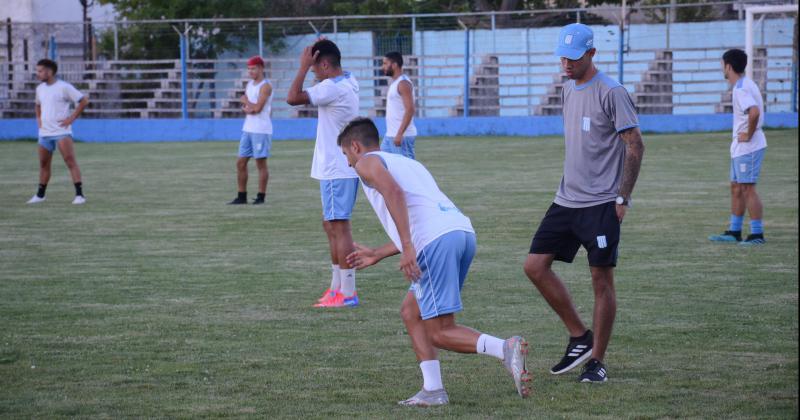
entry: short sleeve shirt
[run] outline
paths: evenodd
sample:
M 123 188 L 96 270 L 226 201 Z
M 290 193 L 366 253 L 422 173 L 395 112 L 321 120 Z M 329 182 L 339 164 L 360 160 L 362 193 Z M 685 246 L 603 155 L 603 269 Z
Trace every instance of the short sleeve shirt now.
M 57 80 L 51 86 L 46 83 L 39 84 L 36 89 L 36 104 L 40 106 L 41 110 L 41 125 L 39 132 L 39 137 L 46 137 L 72 134 L 71 126 L 61 127 L 59 122 L 69 117 L 71 113 L 70 107 L 82 99 L 84 95 L 69 83 L 61 80 Z
M 614 201 L 618 194 L 622 179 L 625 154 L 625 146 L 618 133 L 639 125 L 638 119 L 634 104 L 624 87 L 600 71 L 589 81 L 577 87 L 572 79 L 563 85 L 563 111 L 565 142 L 565 151 L 564 172 L 554 203 L 565 207 L 576 208 L 588 207 Z
M 731 158 L 735 158 L 741 156 L 746 155 L 767 147 L 766 138 L 762 129 L 764 118 L 764 110 L 763 99 L 758 85 L 750 79 L 746 77 L 742 77 L 737 82 L 732 91 L 733 119 L 733 137 L 730 149 Z M 746 142 L 738 142 L 738 135 L 739 133 L 748 131 L 749 118 L 749 109 L 753 107 L 757 107 L 759 111 L 759 118 L 756 129 L 750 141 Z
M 318 107 L 318 120 L 315 147 L 311 171 L 311 177 L 320 180 L 326 180 L 358 177 L 354 169 L 350 168 L 346 159 L 337 143 L 338 135 L 345 125 L 357 117 L 359 109 L 358 84 L 354 77 L 348 71 L 335 78 L 326 79 L 306 89 L 311 104 Z

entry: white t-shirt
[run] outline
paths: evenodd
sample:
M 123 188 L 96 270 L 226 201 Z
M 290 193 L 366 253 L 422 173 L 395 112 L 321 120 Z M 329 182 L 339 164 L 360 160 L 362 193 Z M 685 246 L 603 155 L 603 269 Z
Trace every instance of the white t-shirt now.
M 271 110 L 272 95 L 271 93 L 261 111 L 257 114 L 246 114 L 243 129 L 244 132 L 260 134 L 273 134 L 273 126 L 270 118 Z M 265 79 L 256 84 L 252 79 L 247 84 L 245 91 L 248 101 L 254 104 L 258 102 L 260 91 L 265 84 L 271 83 Z
M 312 105 L 318 106 L 318 120 L 315 147 L 311 170 L 311 177 L 320 180 L 326 180 L 358 177 L 354 169 L 349 167 L 347 160 L 337 142 L 338 135 L 347 124 L 358 116 L 359 107 L 358 84 L 355 78 L 348 71 L 338 77 L 326 79 L 313 86 L 306 89 Z
M 750 78 L 742 77 L 737 82 L 732 91 L 733 115 L 733 137 L 730 149 L 731 157 L 733 158 L 752 153 L 759 150 L 767 147 L 766 138 L 762 129 L 764 118 L 764 112 L 763 99 L 759 88 Z M 747 132 L 748 128 L 748 109 L 754 106 L 758 107 L 759 113 L 759 118 L 757 128 L 749 142 L 738 142 L 738 133 Z
M 398 91 L 399 83 L 406 80 L 411 86 L 411 98 L 413 104 L 414 98 L 414 89 L 410 79 L 404 73 L 390 84 L 387 92 L 386 113 L 386 137 L 392 137 L 396 136 L 402 123 L 405 112 L 405 107 L 401 96 Z M 403 136 L 413 137 L 417 135 L 417 131 L 412 117 L 411 122 L 404 132 Z
M 447 233 L 454 231 L 474 232 L 471 222 L 439 188 L 429 171 L 419 162 L 397 154 L 375 151 L 366 155 L 375 155 L 383 159 L 385 166 L 396 182 L 404 192 L 407 206 L 412 243 L 418 253 L 434 240 Z M 387 234 L 398 249 L 402 251 L 402 246 L 396 226 L 381 194 L 362 180 L 364 192 Z
M 58 79 L 51 85 L 44 83 L 39 84 L 36 89 L 36 104 L 40 106 L 41 110 L 41 126 L 39 129 L 39 137 L 46 137 L 72 134 L 71 126 L 61 127 L 58 123 L 71 115 L 70 105 L 77 103 L 85 96 L 68 82 Z

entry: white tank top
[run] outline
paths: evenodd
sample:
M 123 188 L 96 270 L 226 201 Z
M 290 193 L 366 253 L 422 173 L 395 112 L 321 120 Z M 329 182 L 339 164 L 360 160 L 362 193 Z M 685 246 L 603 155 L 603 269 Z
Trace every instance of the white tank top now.
M 270 95 L 261 111 L 257 114 L 246 114 L 242 131 L 246 132 L 260 134 L 273 134 L 273 129 L 271 119 L 270 120 L 271 111 L 272 93 Z M 261 87 L 266 83 L 271 83 L 265 79 L 256 84 L 251 80 L 246 84 L 245 94 L 249 102 L 257 104 Z
M 385 166 L 394 179 L 404 192 L 407 205 L 412 242 L 417 252 L 421 252 L 427 245 L 442 235 L 454 231 L 474 232 L 471 222 L 439 188 L 429 171 L 419 162 L 400 155 L 377 151 L 369 153 L 365 156 L 377 156 L 382 159 Z M 396 226 L 381 194 L 362 180 L 364 192 L 387 234 L 398 249 L 402 250 L 400 239 Z
M 405 107 L 401 96 L 398 91 L 398 86 L 401 81 L 408 81 L 411 85 L 412 104 L 414 100 L 414 87 L 409 78 L 404 73 L 390 84 L 387 92 L 386 113 L 386 128 L 387 126 L 386 136 L 391 137 L 396 136 L 402 122 L 405 112 Z M 404 133 L 404 136 L 411 137 L 416 136 L 417 132 L 413 118 Z

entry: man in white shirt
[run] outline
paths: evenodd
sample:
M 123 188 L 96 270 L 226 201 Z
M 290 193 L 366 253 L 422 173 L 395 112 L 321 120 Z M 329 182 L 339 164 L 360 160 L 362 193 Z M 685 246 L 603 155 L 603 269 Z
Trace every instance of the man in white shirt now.
M 404 406 L 431 406 L 448 404 L 449 398 L 443 386 L 438 358 L 438 348 L 461 353 L 484 354 L 500 359 L 514 380 L 516 389 L 521 398 L 529 394 L 529 378 L 526 368 L 527 343 L 520 335 L 504 340 L 455 323 L 455 314 L 463 309 L 460 293 L 476 250 L 476 236 L 470 221 L 439 188 L 429 171 L 419 162 L 397 154 L 380 151 L 378 130 L 369 118 L 358 118 L 349 123 L 338 137 L 338 142 L 349 163 L 356 171 L 362 182 L 365 194 L 391 241 L 376 249 L 357 245 L 357 250 L 348 256 L 348 262 L 360 269 L 370 266 L 389 256 L 401 254 L 399 267 L 411 285 L 401 306 L 401 315 L 416 354 L 423 377 L 423 389 L 407 400 L 399 401 Z
M 415 112 L 413 84 L 408 76 L 403 73 L 403 56 L 398 52 L 390 52 L 383 57 L 382 69 L 383 73 L 392 79 L 387 90 L 386 109 L 386 134 L 381 145 L 381 150 L 392 153 L 401 154 L 412 159 L 415 159 L 415 140 L 417 132 L 413 119 Z
M 319 180 L 323 215 L 323 226 L 328 237 L 332 266 L 332 274 L 330 286 L 316 303 L 315 307 L 356 307 L 359 302 L 355 286 L 355 270 L 347 263 L 346 256 L 354 250 L 350 221 L 358 190 L 358 177 L 353 169 L 349 167 L 337 144 L 337 137 L 340 131 L 348 122 L 357 117 L 359 109 L 358 84 L 353 75 L 341 69 L 341 54 L 335 43 L 326 39 L 320 39 L 312 46 L 306 47 L 301 54 L 300 67 L 289 89 L 286 102 L 292 106 L 311 104 L 318 108 L 318 117 L 316 139 L 310 177 Z M 304 90 L 303 84 L 309 69 L 313 72 L 318 83 Z
M 756 188 L 767 143 L 766 138 L 762 130 L 764 115 L 763 98 L 757 84 L 744 75 L 747 62 L 747 54 L 739 49 L 730 49 L 723 54 L 722 63 L 724 77 L 732 85 L 733 125 L 732 142 L 730 147 L 731 161 L 730 171 L 731 191 L 731 213 L 729 227 L 723 234 L 710 236 L 709 240 L 716 242 L 737 242 L 743 246 L 761 245 L 765 243 L 762 221 L 763 206 Z M 750 234 L 743 240 L 741 235 L 745 209 L 750 215 Z
M 71 125 L 81 114 L 88 103 L 88 98 L 70 84 L 56 78 L 57 65 L 53 60 L 43 59 L 37 63 L 36 70 L 37 77 L 42 83 L 36 87 L 36 100 L 35 109 L 39 132 L 38 149 L 40 168 L 40 180 L 37 193 L 26 203 L 33 204 L 44 202 L 46 189 L 51 176 L 51 168 L 53 151 L 58 148 L 68 168 L 75 187 L 75 197 L 71 204 L 84 204 L 86 200 L 83 194 L 80 168 L 76 160 L 75 156 Z M 75 105 L 74 111 L 70 112 L 70 105 Z
M 270 155 L 273 128 L 270 117 L 271 112 L 272 90 L 271 84 L 264 76 L 264 60 L 259 56 L 254 56 L 249 59 L 247 63 L 248 76 L 252 79 L 246 84 L 245 93 L 240 99 L 245 117 L 239 148 L 237 163 L 237 171 L 238 193 L 237 198 L 228 204 L 235 205 L 247 204 L 248 161 L 254 157 L 259 176 L 258 181 L 258 193 L 253 202 L 254 206 L 264 204 L 268 177 L 267 159 Z

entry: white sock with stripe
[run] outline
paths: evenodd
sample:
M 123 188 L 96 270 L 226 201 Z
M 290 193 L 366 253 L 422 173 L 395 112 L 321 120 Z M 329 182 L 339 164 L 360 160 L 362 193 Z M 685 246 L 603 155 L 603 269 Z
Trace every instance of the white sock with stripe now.
M 340 273 L 340 266 L 336 264 L 332 264 L 332 274 L 330 288 L 331 291 L 337 291 L 341 288 Z
M 339 272 L 340 272 L 340 278 L 341 286 L 340 290 L 342 294 L 346 297 L 352 297 L 355 293 L 356 286 L 355 283 L 355 269 L 345 269 L 341 268 Z
M 476 348 L 476 352 L 480 354 L 485 354 L 493 356 L 501 360 L 504 360 L 504 353 L 503 349 L 505 341 L 496 337 L 485 334 L 481 334 L 478 339 Z
M 420 367 L 423 377 L 423 389 L 427 391 L 433 391 L 443 389 L 440 367 L 440 362 L 437 360 L 428 360 L 420 362 Z

